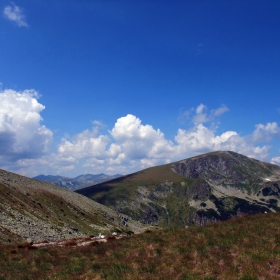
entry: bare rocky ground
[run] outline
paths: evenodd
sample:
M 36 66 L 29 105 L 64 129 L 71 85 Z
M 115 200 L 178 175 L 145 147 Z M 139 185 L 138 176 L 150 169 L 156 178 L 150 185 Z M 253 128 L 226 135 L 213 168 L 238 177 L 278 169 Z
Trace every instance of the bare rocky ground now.
M 144 226 L 140 223 L 134 221 L 127 216 L 116 212 L 83 196 L 68 190 L 46 183 L 35 180 L 6 171 L 0 169 L 0 243 L 14 243 L 31 242 L 38 243 L 42 241 L 49 242 L 66 239 L 80 238 L 84 238 L 90 235 L 95 236 L 100 232 L 107 234 L 114 232 L 121 233 L 137 233 L 145 230 Z

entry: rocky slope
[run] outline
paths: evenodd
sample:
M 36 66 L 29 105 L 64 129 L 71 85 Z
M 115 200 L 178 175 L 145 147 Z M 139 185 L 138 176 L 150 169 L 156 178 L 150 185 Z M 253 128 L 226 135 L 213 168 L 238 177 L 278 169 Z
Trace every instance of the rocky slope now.
M 38 242 L 44 240 L 48 241 L 69 238 L 80 237 L 88 235 L 96 235 L 100 232 L 105 234 L 114 232 L 140 232 L 144 230 L 143 225 L 122 214 L 116 212 L 81 195 L 54 185 L 35 180 L 9 172 L 0 169 L 0 243 L 10 243 L 30 241 Z
M 107 181 L 116 178 L 123 176 L 119 174 L 113 175 L 107 175 L 102 173 L 100 174 L 85 174 L 77 176 L 78 177 L 71 178 L 60 176 L 54 175 L 56 176 L 50 175 L 39 175 L 32 178 L 34 179 L 54 184 L 60 187 L 62 187 L 71 190 L 75 190 L 89 186 Z
M 223 152 L 219 151 L 206 154 L 169 164 L 150 168 L 136 173 L 76 191 L 85 195 L 96 201 L 146 224 L 165 226 L 177 226 L 182 227 L 190 225 L 204 225 L 210 222 L 225 220 L 237 216 L 249 214 L 279 211 L 280 187 L 280 166 L 263 162 L 229 151 Z

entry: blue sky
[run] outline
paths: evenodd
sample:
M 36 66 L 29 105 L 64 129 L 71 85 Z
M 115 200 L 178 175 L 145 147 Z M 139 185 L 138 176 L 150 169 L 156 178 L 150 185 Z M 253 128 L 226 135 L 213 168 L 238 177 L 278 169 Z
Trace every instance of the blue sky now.
M 151 166 L 170 162 L 214 150 L 232 150 L 265 161 L 280 164 L 279 126 L 280 108 L 280 32 L 280 1 L 207 1 L 113 1 L 71 0 L 9 1 L 1 0 L 0 8 L 0 168 L 30 176 L 41 174 L 58 174 L 72 177 L 84 173 L 126 174 Z

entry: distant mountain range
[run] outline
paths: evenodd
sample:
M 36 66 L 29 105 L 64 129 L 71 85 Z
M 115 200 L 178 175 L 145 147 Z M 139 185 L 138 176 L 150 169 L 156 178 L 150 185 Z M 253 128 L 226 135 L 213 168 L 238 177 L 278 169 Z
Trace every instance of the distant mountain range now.
M 74 178 L 65 177 L 56 175 L 39 175 L 35 177 L 31 178 L 34 179 L 39 180 L 45 182 L 51 183 L 60 187 L 62 187 L 71 190 L 76 190 L 90 186 L 107 181 L 117 178 L 121 177 L 122 175 L 121 174 L 109 175 L 107 175 L 102 173 L 100 174 L 86 174 L 80 175 Z

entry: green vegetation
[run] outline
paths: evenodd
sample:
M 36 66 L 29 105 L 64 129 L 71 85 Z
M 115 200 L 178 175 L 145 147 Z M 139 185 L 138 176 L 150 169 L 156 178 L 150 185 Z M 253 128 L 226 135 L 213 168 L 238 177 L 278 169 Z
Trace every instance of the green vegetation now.
M 102 197 L 107 196 L 114 198 L 115 195 L 118 195 L 119 191 L 128 196 L 134 194 L 135 189 L 139 186 L 154 186 L 159 185 L 167 181 L 175 184 L 179 184 L 182 182 L 188 183 L 194 181 L 191 179 L 189 179 L 172 171 L 170 164 L 166 164 L 168 165 L 163 165 L 146 169 L 130 175 L 122 177 L 103 183 L 87 188 L 76 191 L 77 192 L 92 198 L 97 201 L 102 202 Z
M 262 162 L 230 151 L 226 152 L 219 151 L 206 154 L 164 165 L 149 168 L 135 173 L 84 189 L 77 191 L 97 202 L 105 205 L 136 220 L 149 225 L 157 225 L 161 227 L 183 227 L 191 225 L 203 225 L 215 221 L 223 221 L 239 215 L 261 213 L 273 211 L 280 211 L 278 207 L 280 195 L 280 167 L 272 164 Z
M 187 223 L 189 212 L 189 200 L 187 194 L 189 186 L 198 180 L 190 179 L 176 173 L 171 170 L 171 165 L 168 164 L 146 169 L 130 175 L 119 178 L 84 189 L 76 191 L 87 196 L 97 202 L 112 208 L 123 214 L 130 216 L 132 219 L 137 220 L 145 224 L 164 226 L 184 227 Z
M 203 227 L 193 227 L 186 229 L 167 229 L 147 232 L 122 239 L 112 239 L 107 242 L 81 247 L 75 247 L 75 242 L 69 242 L 69 246 L 48 248 L 33 250 L 31 246 L 26 245 L 16 246 L 0 245 L 0 279 L 117 279 L 241 279 L 279 279 L 280 255 L 280 214 L 260 214 L 253 216 L 247 216 L 220 223 L 216 223 Z

